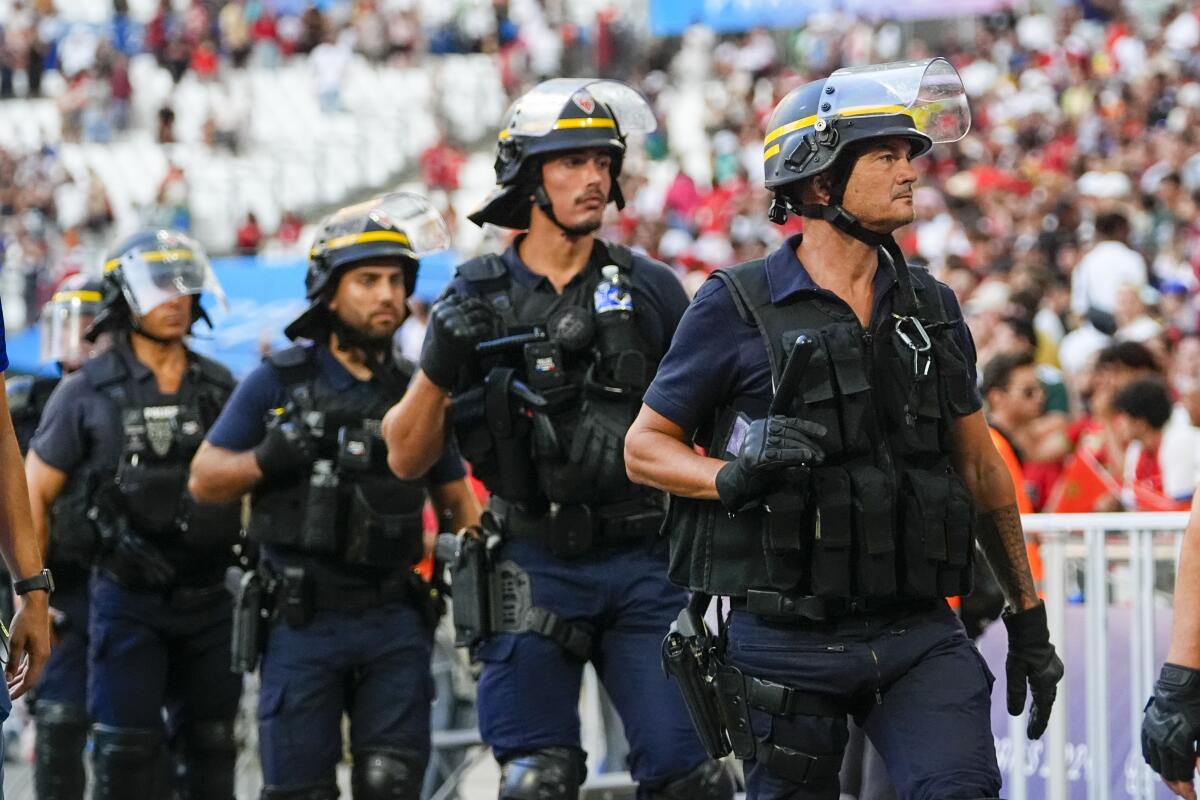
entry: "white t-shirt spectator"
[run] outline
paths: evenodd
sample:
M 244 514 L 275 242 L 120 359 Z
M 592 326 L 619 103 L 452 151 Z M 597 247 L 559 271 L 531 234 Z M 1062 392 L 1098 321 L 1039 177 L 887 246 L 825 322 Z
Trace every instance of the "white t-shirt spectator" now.
M 1082 316 L 1091 307 L 1110 313 L 1114 311 L 1117 290 L 1126 283 L 1139 287 L 1147 284 L 1147 269 L 1145 260 L 1142 255 L 1121 242 L 1106 240 L 1097 244 L 1082 258 L 1072 274 L 1071 309 Z
M 1065 374 L 1070 377 L 1074 377 L 1086 369 L 1092 356 L 1107 345 L 1110 341 L 1110 337 L 1101 332 L 1090 324 L 1085 324 L 1066 334 L 1059 347 L 1058 355 L 1060 364 Z
M 1159 457 L 1165 495 L 1174 499 L 1189 499 L 1200 482 L 1200 429 L 1192 424 L 1188 410 L 1177 403 L 1164 430 L 1159 450 Z

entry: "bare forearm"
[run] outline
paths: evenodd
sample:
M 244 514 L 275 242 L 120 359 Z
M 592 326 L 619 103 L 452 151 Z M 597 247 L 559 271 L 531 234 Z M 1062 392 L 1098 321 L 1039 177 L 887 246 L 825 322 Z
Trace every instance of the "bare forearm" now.
M 6 407 L 0 422 L 0 530 L 0 551 L 11 575 L 15 578 L 29 577 L 43 569 L 42 540 L 34 531 L 30 508 L 30 498 L 19 449 Z
M 980 514 L 978 530 L 979 541 L 1009 606 L 1015 610 L 1023 610 L 1033 607 L 1039 602 L 1028 559 L 1024 534 L 1017 505 L 1013 504 Z
M 449 396 L 422 372 L 418 371 L 403 398 L 386 413 L 383 422 L 383 434 L 388 450 L 388 465 L 402 479 L 416 479 L 428 472 L 441 456 L 445 445 L 445 423 L 450 404 Z
M 725 462 L 700 455 L 690 446 L 667 434 L 634 425 L 625 439 L 625 459 L 627 474 L 631 481 L 663 490 L 673 495 L 691 498 L 717 500 L 718 496 L 715 483 L 716 475 Z
M 1171 642 L 1167 658 L 1169 662 L 1200 670 L 1200 493 L 1192 506 L 1192 512 L 1185 535 L 1176 578 Z
M 225 503 L 235 501 L 254 488 L 263 478 L 253 451 L 238 452 L 215 447 L 205 441 L 195 456 L 191 466 L 188 485 L 189 492 L 200 503 Z

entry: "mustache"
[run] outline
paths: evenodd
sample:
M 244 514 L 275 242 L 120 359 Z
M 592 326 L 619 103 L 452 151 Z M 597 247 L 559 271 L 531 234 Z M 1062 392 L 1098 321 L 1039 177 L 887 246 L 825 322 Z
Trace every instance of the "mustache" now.
M 595 200 L 603 202 L 607 199 L 601 192 L 597 191 L 587 192 L 576 200 L 576 204 L 588 202 L 592 200 Z

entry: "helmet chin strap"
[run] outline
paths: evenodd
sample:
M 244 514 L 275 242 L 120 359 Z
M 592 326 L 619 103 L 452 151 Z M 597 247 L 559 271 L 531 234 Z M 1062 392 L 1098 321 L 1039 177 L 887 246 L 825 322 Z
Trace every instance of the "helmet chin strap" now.
M 532 194 L 535 202 L 538 207 L 550 220 L 555 225 L 565 234 L 569 237 L 578 237 L 581 235 L 578 231 L 567 227 L 559 221 L 554 212 L 552 203 L 542 184 L 538 183 L 534 189 Z
M 395 371 L 387 368 L 393 364 L 392 353 L 393 337 L 371 337 L 345 322 L 337 312 L 328 310 L 329 332 L 336 335 L 338 341 L 337 348 L 345 353 L 357 349 L 364 353 L 366 365 L 374 377 L 385 384 L 396 381 Z

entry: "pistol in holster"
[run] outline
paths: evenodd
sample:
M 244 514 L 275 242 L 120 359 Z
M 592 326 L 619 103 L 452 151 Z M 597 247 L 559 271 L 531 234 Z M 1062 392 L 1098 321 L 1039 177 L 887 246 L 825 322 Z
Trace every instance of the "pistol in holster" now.
M 697 594 L 681 612 L 662 643 L 662 659 L 664 671 L 678 685 L 694 727 L 707 753 L 714 759 L 722 758 L 733 750 L 720 707 L 715 680 L 720 663 L 717 639 L 708 630 L 702 615 L 710 598 L 706 595 Z
M 457 646 L 473 648 L 494 634 L 492 622 L 492 583 L 495 567 L 492 555 L 499 544 L 499 526 L 491 517 L 491 512 L 484 512 L 482 525 L 469 527 L 457 535 L 453 557 L 449 559 L 453 600 L 452 606 Z
M 264 650 L 273 606 L 272 599 L 277 584 L 265 564 L 256 569 L 247 570 L 234 566 L 226 571 L 226 587 L 233 596 L 233 614 L 231 660 L 231 671 L 238 674 L 255 672 Z

